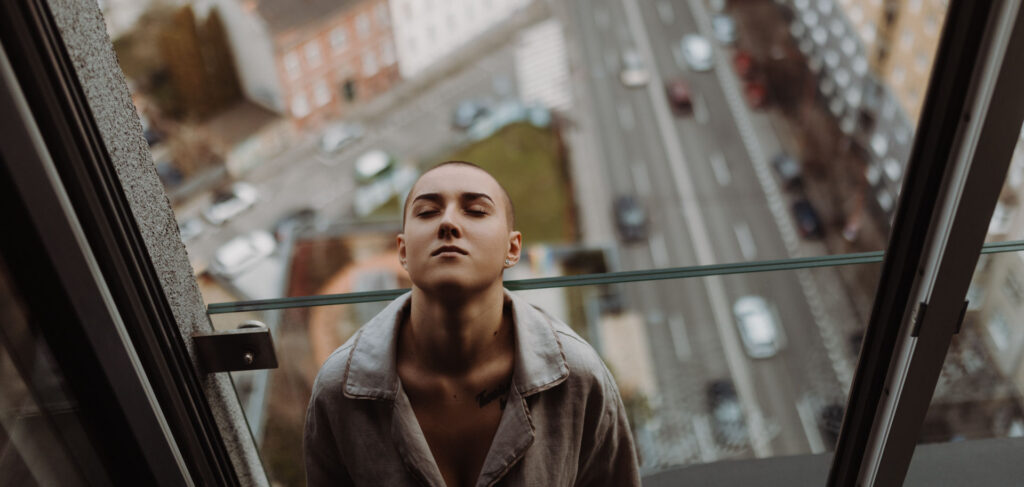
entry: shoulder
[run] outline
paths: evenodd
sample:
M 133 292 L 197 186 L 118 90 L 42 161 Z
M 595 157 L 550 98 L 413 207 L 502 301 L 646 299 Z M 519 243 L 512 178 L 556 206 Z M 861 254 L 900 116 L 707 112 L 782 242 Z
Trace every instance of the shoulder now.
M 312 393 L 314 399 L 320 395 L 325 395 L 340 398 L 345 381 L 352 350 L 363 330 L 359 330 L 347 341 L 332 352 L 321 367 L 314 382 Z
M 538 307 L 534 307 L 547 319 L 554 332 L 570 372 L 569 380 L 577 383 L 582 382 L 603 389 L 617 390 L 611 375 L 606 365 L 594 347 L 569 326 Z

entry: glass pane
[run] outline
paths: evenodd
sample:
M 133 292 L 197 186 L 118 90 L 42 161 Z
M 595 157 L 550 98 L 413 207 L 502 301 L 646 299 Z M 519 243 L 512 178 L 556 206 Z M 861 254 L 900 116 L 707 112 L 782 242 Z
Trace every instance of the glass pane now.
M 402 197 L 419 172 L 444 159 L 468 159 L 490 169 L 511 192 L 527 243 L 604 245 L 621 249 L 616 271 L 881 250 L 884 246 L 943 18 L 945 2 L 921 0 L 897 3 L 799 0 L 770 2 L 573 1 L 523 8 L 520 2 L 434 2 L 435 15 L 424 16 L 420 2 L 374 2 L 372 10 L 340 2 L 324 8 L 281 15 L 279 2 L 257 2 L 250 9 L 232 1 L 179 6 L 163 3 L 102 2 L 103 11 L 159 174 L 173 204 L 196 274 L 208 273 L 239 291 L 238 299 L 280 297 L 292 277 L 282 270 L 303 241 L 329 240 L 369 225 L 398 232 Z M 313 254 L 322 268 L 340 266 L 337 254 Z
M 5 485 L 61 485 L 76 486 L 113 484 L 97 454 L 106 448 L 87 436 L 78 402 L 67 389 L 66 379 L 54 360 L 50 350 L 37 327 L 32 324 L 28 310 L 10 279 L 5 262 L 0 258 L 0 365 L 0 477 Z
M 616 379 L 625 402 L 643 467 L 653 472 L 677 466 L 733 459 L 788 455 L 828 451 L 834 448 L 863 329 L 869 315 L 873 285 L 857 289 L 827 286 L 838 282 L 838 274 L 879 264 L 661 281 L 520 291 L 515 293 L 563 320 L 599 351 Z M 302 482 L 302 430 L 312 382 L 323 360 L 387 303 L 357 304 L 211 315 L 216 327 L 228 330 L 249 319 L 262 319 L 273 331 L 280 367 L 274 371 L 234 373 L 235 383 L 272 481 L 290 485 Z M 530 256 L 521 269 L 555 270 L 599 261 L 590 253 L 564 252 Z
M 931 404 L 920 442 L 931 442 L 1011 436 L 1016 437 L 1024 436 L 1024 325 L 1024 251 L 981 255 L 967 295 L 969 305 L 960 334 L 954 336 Z M 1024 176 L 1024 126 L 1016 144 L 1007 176 L 988 229 L 987 242 L 1024 240 L 1024 219 L 1018 209 Z

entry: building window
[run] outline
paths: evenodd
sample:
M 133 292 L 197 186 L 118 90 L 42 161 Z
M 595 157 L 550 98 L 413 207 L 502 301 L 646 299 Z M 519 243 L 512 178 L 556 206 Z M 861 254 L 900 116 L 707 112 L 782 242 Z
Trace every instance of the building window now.
M 877 184 L 880 179 L 880 175 L 881 171 L 876 163 L 870 163 L 866 170 L 865 175 L 869 185 L 873 186 Z
M 344 49 L 347 43 L 347 29 L 343 26 L 339 26 L 330 31 L 330 40 L 331 48 L 336 52 Z
M 989 235 L 1001 235 L 1006 233 L 1013 217 L 1014 208 L 1007 205 L 1003 202 L 999 201 L 993 212 L 988 231 Z
M 913 42 L 913 31 L 907 28 L 901 35 L 900 43 L 903 48 L 908 50 L 912 48 Z
M 289 77 L 293 78 L 297 77 L 300 73 L 300 66 L 299 59 L 298 55 L 294 52 L 288 52 L 284 57 L 284 63 L 286 71 Z
M 916 66 L 917 69 L 922 72 L 928 70 L 929 66 L 928 57 L 925 53 L 920 53 L 915 56 Z
M 902 65 L 897 65 L 893 70 L 892 77 L 892 81 L 894 85 L 902 85 L 905 79 L 905 70 Z
M 367 51 L 362 54 L 363 74 L 364 77 L 370 77 L 376 74 L 378 69 L 376 58 L 373 51 Z
M 314 39 L 313 41 L 307 43 L 304 48 L 305 55 L 307 64 L 311 67 L 316 67 L 320 65 L 321 61 L 321 55 L 319 47 Z
M 883 211 L 888 212 L 892 210 L 894 201 L 892 197 L 886 189 L 882 189 L 877 193 L 876 198 L 879 204 Z
M 1007 347 L 1009 335 L 1009 329 L 1005 318 L 1001 312 L 996 311 L 991 314 L 987 323 L 987 329 L 992 340 L 998 349 L 1002 350 Z
M 331 96 L 327 83 L 323 79 L 317 81 L 314 87 L 314 101 L 317 107 L 322 107 L 330 102 Z
M 884 162 L 884 166 L 885 172 L 890 181 L 897 183 L 899 182 L 902 175 L 902 166 L 898 160 L 894 157 L 887 157 Z
M 305 94 L 300 92 L 293 95 L 291 103 L 291 110 L 294 117 L 298 118 L 302 118 L 310 113 L 310 107 Z
M 395 51 L 393 42 L 389 39 L 386 39 L 383 44 L 381 51 L 382 63 L 387 66 L 393 65 L 396 61 Z
M 886 155 L 888 148 L 888 139 L 884 134 L 876 132 L 872 137 L 870 141 L 870 145 L 876 157 L 882 157 Z
M 378 26 L 387 26 L 389 23 L 389 19 L 387 11 L 387 3 L 378 3 L 375 8 L 375 13 Z
M 844 35 L 844 25 L 841 19 L 836 18 L 831 21 L 830 28 L 832 33 L 835 37 L 840 38 Z
M 877 27 L 875 26 L 874 22 L 868 22 L 863 24 L 861 28 L 861 35 L 863 39 L 866 44 L 873 44 L 876 38 Z
M 368 36 L 370 32 L 370 19 L 366 13 L 362 13 L 357 16 L 356 23 L 357 34 L 359 38 L 364 38 Z
M 1012 304 L 1016 306 L 1021 304 L 1022 300 L 1024 300 L 1024 289 L 1021 284 L 1014 271 L 1011 268 L 1007 273 L 1004 283 L 1004 291 L 1006 295 L 1010 300 Z

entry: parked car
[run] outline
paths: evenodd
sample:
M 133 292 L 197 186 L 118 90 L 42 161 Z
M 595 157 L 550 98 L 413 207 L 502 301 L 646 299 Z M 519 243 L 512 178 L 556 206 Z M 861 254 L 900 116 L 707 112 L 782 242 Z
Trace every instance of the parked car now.
M 641 87 L 646 85 L 650 79 L 650 74 L 643 60 L 639 54 L 635 49 L 627 49 L 622 54 L 622 69 L 620 73 L 620 81 L 627 87 Z
M 361 125 L 353 123 L 340 123 L 329 125 L 324 131 L 321 138 L 321 150 L 325 153 L 333 153 L 358 140 L 364 135 L 364 130 Z
M 225 190 L 215 193 L 213 201 L 203 212 L 203 216 L 212 224 L 220 225 L 253 206 L 258 198 L 258 192 L 256 188 L 249 184 L 242 182 L 235 182 Z
M 776 312 L 763 297 L 750 295 L 739 298 L 735 303 L 733 307 L 741 340 L 748 354 L 753 358 L 767 358 L 775 355 L 783 347 L 783 338 Z
M 312 224 L 316 217 L 316 210 L 308 207 L 304 207 L 289 212 L 280 217 L 274 224 L 273 231 L 275 238 L 279 241 L 284 240 L 288 235 L 293 234 L 304 227 Z
M 615 200 L 614 207 L 617 225 L 623 239 L 628 242 L 637 241 L 645 239 L 647 235 L 647 214 L 642 204 L 634 196 L 621 196 Z
M 687 34 L 680 40 L 680 52 L 683 58 L 690 69 L 697 72 L 701 72 L 710 71 L 713 67 L 713 51 L 711 43 L 703 36 L 696 34 Z
M 765 106 L 768 100 L 766 87 L 761 81 L 755 79 L 744 82 L 744 94 L 749 105 L 753 108 L 761 108 Z
M 706 389 L 708 408 L 711 418 L 711 423 L 715 439 L 721 444 L 732 447 L 744 445 L 748 442 L 748 433 L 743 409 L 736 392 L 734 385 L 729 380 L 717 380 L 708 384 Z
M 229 278 L 233 278 L 248 270 L 260 261 L 273 254 L 276 248 L 274 237 L 268 232 L 263 230 L 257 230 L 236 237 L 219 247 L 215 253 L 211 265 L 211 271 L 219 275 Z
M 204 227 L 201 220 L 195 217 L 192 217 L 178 223 L 179 232 L 182 242 L 187 242 L 197 237 L 202 231 Z
M 845 409 L 843 405 L 838 403 L 831 403 L 823 406 L 819 413 L 819 427 L 821 431 L 828 450 L 833 450 L 838 441 Z
M 362 154 L 355 162 L 355 178 L 358 183 L 363 184 L 368 183 L 389 172 L 394 168 L 395 162 L 393 157 L 383 150 L 375 149 Z
M 482 100 L 472 99 L 467 99 L 459 102 L 453 112 L 453 116 L 452 125 L 457 129 L 465 130 L 472 126 L 476 122 L 490 113 L 490 107 L 488 103 Z
M 737 39 L 737 33 L 736 24 L 732 17 L 726 14 L 719 13 L 712 16 L 712 29 L 716 40 L 726 45 L 733 45 Z
M 797 227 L 801 235 L 805 238 L 820 238 L 824 236 L 824 230 L 819 216 L 815 209 L 807 199 L 802 198 L 792 204 L 792 211 L 797 224 Z
M 676 78 L 666 83 L 666 94 L 673 111 L 678 115 L 689 113 L 692 109 L 692 96 L 690 88 L 684 79 L 680 78 Z
M 802 186 L 802 169 L 800 164 L 796 159 L 786 152 L 781 152 L 772 159 L 772 165 L 784 188 L 789 189 L 795 189 Z

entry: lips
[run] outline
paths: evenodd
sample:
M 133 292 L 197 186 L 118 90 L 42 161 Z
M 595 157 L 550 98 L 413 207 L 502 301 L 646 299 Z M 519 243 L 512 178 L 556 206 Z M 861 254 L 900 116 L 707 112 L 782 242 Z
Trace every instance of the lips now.
M 468 252 L 461 248 L 456 246 L 452 246 L 444 246 L 440 247 L 431 253 L 431 256 L 435 256 L 439 255 L 443 253 L 450 252 L 458 253 L 464 255 L 468 255 Z

